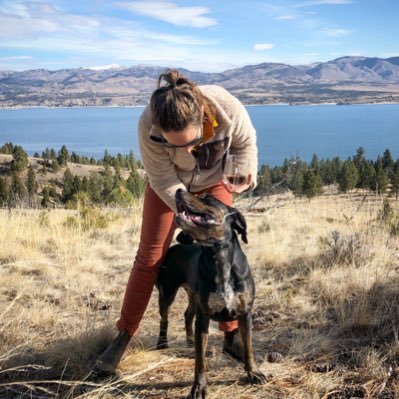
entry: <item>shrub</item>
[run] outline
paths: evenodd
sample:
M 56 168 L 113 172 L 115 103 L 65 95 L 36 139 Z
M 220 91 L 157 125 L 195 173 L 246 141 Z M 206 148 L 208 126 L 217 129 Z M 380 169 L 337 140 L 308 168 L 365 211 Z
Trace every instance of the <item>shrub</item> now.
M 118 217 L 110 213 L 106 213 L 102 211 L 98 208 L 91 206 L 82 206 L 79 211 L 77 216 L 71 216 L 66 219 L 65 225 L 71 228 L 80 229 L 86 231 L 96 229 L 103 229 L 108 227 L 109 223 L 117 219 Z

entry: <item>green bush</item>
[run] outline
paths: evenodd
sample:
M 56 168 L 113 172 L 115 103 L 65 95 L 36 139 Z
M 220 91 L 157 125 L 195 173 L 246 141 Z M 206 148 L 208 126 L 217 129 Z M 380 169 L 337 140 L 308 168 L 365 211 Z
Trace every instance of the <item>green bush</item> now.
M 77 216 L 71 216 L 66 219 L 65 225 L 70 228 L 76 229 L 80 229 L 84 231 L 99 229 L 103 229 L 108 227 L 110 223 L 118 219 L 119 218 L 115 214 L 107 213 L 98 208 L 91 206 L 86 207 L 84 206 L 79 209 Z

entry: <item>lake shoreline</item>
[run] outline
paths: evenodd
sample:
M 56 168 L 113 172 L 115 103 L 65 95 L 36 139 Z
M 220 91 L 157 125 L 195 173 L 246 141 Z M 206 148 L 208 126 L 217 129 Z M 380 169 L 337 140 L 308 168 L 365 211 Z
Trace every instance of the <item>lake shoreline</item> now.
M 310 103 L 298 104 L 284 103 L 262 104 L 242 104 L 246 107 L 274 107 L 283 106 L 298 107 L 331 106 L 352 106 L 375 105 L 398 105 L 399 102 L 380 102 L 372 103 L 368 102 L 364 103 L 345 103 L 328 102 L 324 103 Z M 13 110 L 36 109 L 107 109 L 126 108 L 130 108 L 134 109 L 139 108 L 145 108 L 147 105 L 133 105 L 125 106 L 121 105 L 101 106 L 97 105 L 93 106 L 39 106 L 9 106 L 11 107 L 3 106 L 5 107 L 0 106 L 0 110 Z

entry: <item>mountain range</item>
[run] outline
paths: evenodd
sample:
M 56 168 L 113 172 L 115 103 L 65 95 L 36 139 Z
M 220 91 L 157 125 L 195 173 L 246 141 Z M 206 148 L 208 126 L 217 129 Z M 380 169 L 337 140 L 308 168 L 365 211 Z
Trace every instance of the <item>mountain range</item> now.
M 330 61 L 306 65 L 293 66 L 280 63 L 264 63 L 256 65 L 250 65 L 217 73 L 194 72 L 184 69 L 178 69 L 186 76 L 199 84 L 215 84 L 223 86 L 238 97 L 244 104 L 271 104 L 280 103 L 301 104 L 334 102 L 342 104 L 353 103 L 399 102 L 399 57 L 386 58 L 352 57 L 347 56 Z M 0 107 L 31 106 L 126 106 L 147 104 L 152 91 L 156 88 L 158 76 L 167 68 L 142 65 L 128 67 L 113 64 L 106 66 L 56 70 L 37 69 L 19 72 L 13 71 L 0 71 Z

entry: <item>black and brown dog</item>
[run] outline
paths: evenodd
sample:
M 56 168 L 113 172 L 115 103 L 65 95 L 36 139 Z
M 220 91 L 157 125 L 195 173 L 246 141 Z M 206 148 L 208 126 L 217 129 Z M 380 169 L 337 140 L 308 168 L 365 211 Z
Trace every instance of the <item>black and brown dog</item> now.
M 169 309 L 174 300 L 179 287 L 183 287 L 188 294 L 189 304 L 185 314 L 186 335 L 189 342 L 193 342 L 193 320 L 196 315 L 195 328 L 195 379 L 189 398 L 205 398 L 207 385 L 205 374 L 205 357 L 208 335 L 209 320 L 222 321 L 239 320 L 239 330 L 243 348 L 243 360 L 250 383 L 266 383 L 266 377 L 258 368 L 255 362 L 252 347 L 252 320 L 251 313 L 255 290 L 254 281 L 245 255 L 241 249 L 236 231 L 241 235 L 243 241 L 247 243 L 246 221 L 238 210 L 227 206 L 209 194 L 198 197 L 179 189 L 175 195 L 178 212 L 175 219 L 176 224 L 199 244 L 185 245 L 177 244 L 169 249 L 160 271 L 158 281 L 161 321 L 158 348 L 167 348 L 167 334 Z

